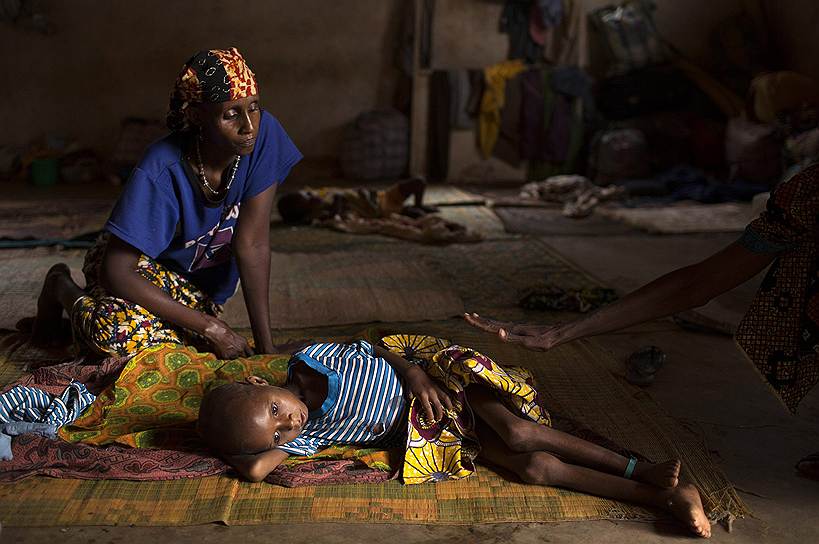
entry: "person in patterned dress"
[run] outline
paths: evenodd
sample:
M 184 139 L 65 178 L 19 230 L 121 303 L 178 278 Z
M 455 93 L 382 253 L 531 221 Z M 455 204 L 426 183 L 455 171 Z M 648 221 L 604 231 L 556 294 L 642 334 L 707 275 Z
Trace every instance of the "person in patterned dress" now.
M 276 189 L 302 156 L 277 119 L 261 108 L 256 78 L 237 49 L 198 51 L 183 67 L 172 92 L 167 120 L 171 134 L 150 145 L 129 177 L 96 245 L 88 252 L 83 269 L 87 285 L 81 289 L 72 279 L 67 265 L 58 263 L 47 273 L 34 320 L 21 323 L 19 328 L 30 327 L 35 343 L 53 343 L 64 311 L 68 314 L 74 338 L 84 347 L 103 355 L 130 355 L 146 347 L 168 342 L 200 345 L 227 359 L 253 353 L 246 340 L 218 317 L 222 304 L 236 292 L 240 278 L 257 352 L 268 353 L 273 349 L 269 324 L 269 218 Z
M 707 304 L 713 298 L 747 281 L 770 266 L 755 297 L 736 331 L 736 342 L 789 411 L 795 412 L 799 403 L 819 380 L 819 280 L 817 269 L 817 247 L 819 240 L 819 168 L 818 164 L 809 167 L 778 185 L 772 192 L 765 211 L 749 224 L 739 239 L 715 254 L 698 263 L 670 272 L 594 313 L 573 322 L 554 325 L 527 324 L 503 322 L 473 314 L 465 314 L 465 319 L 475 327 L 498 335 L 505 341 L 519 343 L 534 350 L 546 350 L 576 339 L 610 332 Z M 819 452 L 808 456 L 798 462 L 795 468 L 808 477 L 819 479 Z
M 347 344 L 321 343 L 309 346 L 295 354 L 289 363 L 288 378 L 283 387 L 276 387 L 254 375 L 244 381 L 220 385 L 205 393 L 199 413 L 199 431 L 211 449 L 250 481 L 261 481 L 291 455 L 308 456 L 334 444 L 405 445 L 402 478 L 408 484 L 466 478 L 474 472 L 473 460 L 477 457 L 510 471 L 529 484 L 558 486 L 620 500 L 666 508 L 698 536 L 709 537 L 711 531 L 697 489 L 689 484 L 679 483 L 680 462 L 675 460 L 657 464 L 640 462 L 550 427 L 550 415 L 541 407 L 528 370 L 504 367 L 470 348 L 444 344 L 425 365 L 412 363 L 397 353 L 361 340 Z

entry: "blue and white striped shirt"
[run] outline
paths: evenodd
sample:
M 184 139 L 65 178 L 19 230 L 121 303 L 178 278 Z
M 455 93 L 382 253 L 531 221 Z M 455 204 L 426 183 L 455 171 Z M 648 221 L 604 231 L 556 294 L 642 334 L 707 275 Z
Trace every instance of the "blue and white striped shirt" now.
M 13 422 L 34 422 L 51 424 L 58 427 L 71 423 L 79 417 L 83 410 L 95 400 L 95 396 L 88 391 L 84 385 L 78 382 L 71 382 L 60 396 L 54 396 L 36 387 L 16 386 L 0 396 L 0 423 Z
M 401 381 L 386 359 L 375 356 L 373 346 L 368 342 L 361 340 L 351 344 L 329 343 L 314 344 L 296 353 L 290 362 L 289 373 L 294 365 L 302 361 L 312 369 L 326 376 L 328 383 L 328 394 L 320 408 L 310 412 L 301 434 L 295 439 L 278 447 L 289 454 L 302 456 L 311 455 L 324 448 L 336 444 L 378 444 L 389 445 L 403 438 L 406 430 L 406 404 Z

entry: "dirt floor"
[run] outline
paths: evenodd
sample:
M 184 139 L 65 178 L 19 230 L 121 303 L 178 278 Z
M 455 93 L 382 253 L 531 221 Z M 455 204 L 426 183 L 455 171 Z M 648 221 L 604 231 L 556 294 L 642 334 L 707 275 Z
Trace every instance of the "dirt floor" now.
M 819 450 L 819 387 L 804 400 L 797 415 L 790 415 L 770 393 L 728 335 L 683 330 L 670 320 L 662 320 L 603 337 L 602 342 L 621 361 L 636 348 L 653 343 L 667 352 L 668 362 L 647 390 L 669 413 L 702 432 L 712 453 L 754 515 L 734 522 L 731 532 L 715 526 L 713 539 L 720 542 L 755 543 L 819 542 L 819 483 L 799 477 L 792 467 L 800 457 Z M 399 538 L 406 544 L 426 542 L 501 542 L 508 544 L 543 542 L 596 542 L 619 543 L 676 541 L 690 538 L 673 524 L 600 521 L 545 524 L 517 524 L 458 526 L 317 524 L 227 527 L 216 524 L 190 527 L 71 527 L 3 529 L 0 533 L 0 542 L 41 542 L 45 541 L 111 543 L 155 540 L 200 543 L 234 541 L 250 543 L 272 541 L 298 543 L 382 541 Z M 674 267 L 689 264 L 736 238 L 735 234 L 661 236 L 611 230 L 601 223 L 597 235 L 542 235 L 541 239 L 578 265 L 617 290 L 626 291 Z M 753 296 L 754 283 L 723 296 L 705 309 L 705 314 L 735 324 Z

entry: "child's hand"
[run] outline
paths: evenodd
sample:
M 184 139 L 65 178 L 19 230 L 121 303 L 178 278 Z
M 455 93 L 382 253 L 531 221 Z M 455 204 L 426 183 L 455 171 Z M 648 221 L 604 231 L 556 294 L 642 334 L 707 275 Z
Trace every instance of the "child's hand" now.
M 414 365 L 406 370 L 404 375 L 410 395 L 416 398 L 428 421 L 437 421 L 443 418 L 445 411 L 453 409 L 452 401 L 446 391 L 442 388 L 433 380 L 428 375 L 420 366 Z

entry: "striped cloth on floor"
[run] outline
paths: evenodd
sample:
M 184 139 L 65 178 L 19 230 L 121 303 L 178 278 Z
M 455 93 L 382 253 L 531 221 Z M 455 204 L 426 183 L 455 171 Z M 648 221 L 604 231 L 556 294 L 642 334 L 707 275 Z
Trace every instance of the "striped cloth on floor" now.
M 72 381 L 60 396 L 55 396 L 35 387 L 19 386 L 14 387 L 0 396 L 0 422 L 23 421 L 45 423 L 57 426 L 62 426 L 72 422 L 77 419 L 84 409 L 94 402 L 95 396 L 89 392 L 83 384 Z

